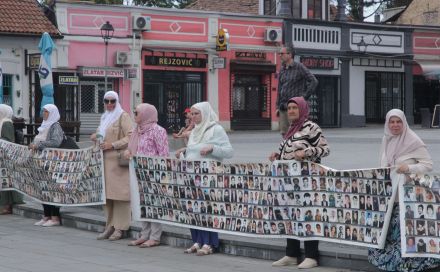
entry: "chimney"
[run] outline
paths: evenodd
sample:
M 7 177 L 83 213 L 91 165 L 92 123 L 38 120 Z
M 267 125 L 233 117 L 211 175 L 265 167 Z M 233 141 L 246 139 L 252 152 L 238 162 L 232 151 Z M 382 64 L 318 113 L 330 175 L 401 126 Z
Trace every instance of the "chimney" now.
M 338 0 L 337 13 L 335 19 L 335 21 L 347 21 L 347 17 L 345 13 L 346 5 L 346 0 Z
M 280 0 L 279 3 L 279 9 L 278 16 L 285 17 L 290 17 L 292 16 L 291 11 L 291 0 Z
M 380 14 L 375 14 L 374 17 L 374 22 L 376 23 L 380 23 L 381 21 Z

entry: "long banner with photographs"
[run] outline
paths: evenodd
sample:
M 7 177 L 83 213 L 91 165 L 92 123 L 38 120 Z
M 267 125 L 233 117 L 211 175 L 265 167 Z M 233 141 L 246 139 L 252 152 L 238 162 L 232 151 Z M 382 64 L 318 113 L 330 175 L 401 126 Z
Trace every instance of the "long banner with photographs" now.
M 15 144 L 0 139 L 0 157 L 1 191 L 13 190 L 17 191 L 45 204 L 49 204 L 59 206 L 77 206 L 100 205 L 105 204 L 105 185 L 103 173 L 103 157 L 102 150 L 93 146 L 81 149 L 59 149 L 47 148 L 42 151 L 32 151 L 26 146 Z
M 425 175 L 401 175 L 399 182 L 400 218 L 402 254 L 403 257 L 429 257 L 440 258 L 440 174 L 427 174 Z
M 302 240 L 321 240 L 377 248 L 383 247 L 391 215 L 394 198 L 397 187 L 393 187 L 390 177 L 390 168 L 376 169 L 338 171 L 313 162 L 277 161 L 270 163 L 249 163 L 225 164 L 214 161 L 195 161 L 156 157 L 137 156 L 133 159 L 130 167 L 132 206 L 133 219 L 141 221 L 151 221 L 174 225 L 252 237 L 295 238 Z

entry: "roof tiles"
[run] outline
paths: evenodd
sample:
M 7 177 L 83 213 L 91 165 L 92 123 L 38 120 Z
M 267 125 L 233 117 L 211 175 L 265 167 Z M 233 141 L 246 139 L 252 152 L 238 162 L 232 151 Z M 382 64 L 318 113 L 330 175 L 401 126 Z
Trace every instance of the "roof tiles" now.
M 185 8 L 189 9 L 209 11 L 239 13 L 257 15 L 259 14 L 259 0 L 224 0 L 220 1 L 206 0 L 197 0 Z
M 40 35 L 45 32 L 47 32 L 52 36 L 60 36 L 60 33 L 57 29 L 44 14 L 36 0 L 0 0 L 0 34 L 10 33 L 11 34 L 36 35 Z

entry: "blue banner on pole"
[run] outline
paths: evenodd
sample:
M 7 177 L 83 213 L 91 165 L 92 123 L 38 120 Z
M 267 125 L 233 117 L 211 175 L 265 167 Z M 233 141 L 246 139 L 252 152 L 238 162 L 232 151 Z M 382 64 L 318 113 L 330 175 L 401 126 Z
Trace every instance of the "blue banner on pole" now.
M 54 104 L 54 99 L 53 95 L 54 91 L 52 74 L 51 57 L 52 51 L 55 46 L 49 34 L 47 32 L 43 33 L 43 34 L 38 47 L 41 53 L 40 64 L 38 72 L 40 80 L 40 84 L 42 93 L 41 109 L 40 114 L 45 104 Z

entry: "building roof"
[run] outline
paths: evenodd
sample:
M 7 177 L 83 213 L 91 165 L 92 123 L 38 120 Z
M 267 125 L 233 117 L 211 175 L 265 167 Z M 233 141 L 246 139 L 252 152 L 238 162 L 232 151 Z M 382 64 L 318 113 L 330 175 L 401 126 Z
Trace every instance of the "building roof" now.
M 52 36 L 62 36 L 58 30 L 45 15 L 41 9 L 37 0 L 0 0 L 0 35 L 5 34 L 38 36 L 47 31 Z
M 220 1 L 206 0 L 195 0 L 194 2 L 186 7 L 186 9 L 223 12 L 239 13 L 248 14 L 259 15 L 259 0 L 224 0 Z

